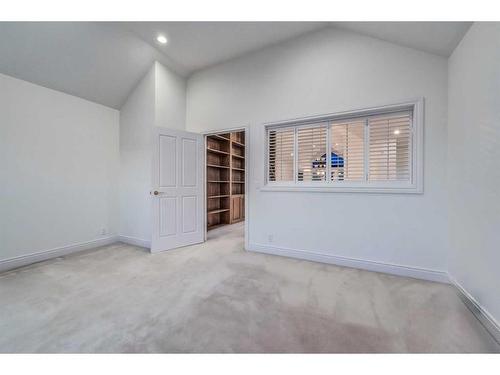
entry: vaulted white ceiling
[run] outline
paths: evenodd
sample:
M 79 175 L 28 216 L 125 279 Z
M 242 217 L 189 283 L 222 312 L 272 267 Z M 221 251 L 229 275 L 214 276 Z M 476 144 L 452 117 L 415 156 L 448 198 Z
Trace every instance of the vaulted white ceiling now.
M 387 41 L 404 46 L 418 49 L 445 57 L 449 57 L 453 51 L 473 23 L 471 22 L 332 22 L 331 24 L 336 27 L 356 32 Z
M 169 57 L 189 73 L 221 62 L 260 48 L 289 39 L 302 34 L 325 27 L 329 24 L 322 22 L 129 22 L 125 23 L 112 23 L 112 25 L 128 30 L 154 46 Z M 156 36 L 161 33 L 168 38 L 168 45 L 160 45 L 155 40 Z
M 122 106 L 128 95 L 156 59 L 186 77 L 195 71 L 270 45 L 325 27 L 338 27 L 443 56 L 449 56 L 470 26 L 468 22 L 409 22 L 349 22 L 345 23 L 303 22 L 116 22 L 101 23 L 85 22 L 76 23 L 65 22 L 0 22 L 0 73 L 9 75 L 118 109 Z M 158 33 L 164 33 L 170 41 L 166 45 L 159 45 L 155 39 Z
M 120 108 L 130 92 L 150 67 L 155 59 L 166 64 L 170 64 L 168 57 L 130 33 L 93 23 L 65 23 L 9 22 L 0 24 L 0 73 L 5 74 L 115 108 Z

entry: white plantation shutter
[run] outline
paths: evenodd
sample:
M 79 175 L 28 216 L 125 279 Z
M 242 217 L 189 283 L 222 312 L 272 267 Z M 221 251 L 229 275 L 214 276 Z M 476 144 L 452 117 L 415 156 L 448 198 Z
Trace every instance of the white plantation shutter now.
M 399 192 L 422 193 L 421 169 L 422 171 L 422 107 L 418 103 L 406 106 L 398 105 L 391 112 L 387 106 L 377 110 L 362 111 L 359 115 L 350 112 L 348 117 L 333 116 L 323 117 L 316 122 L 306 119 L 302 123 L 296 120 L 283 126 L 268 127 L 268 183 L 280 182 L 286 187 L 297 188 L 301 185 L 301 189 L 332 187 L 339 191 L 352 189 L 358 191 Z
M 348 121 L 336 122 L 332 124 L 330 132 L 331 158 L 331 181 L 363 181 L 365 177 L 364 164 L 364 147 L 365 149 L 364 139 L 365 125 L 366 121 L 363 119 L 354 119 Z
M 268 139 L 269 144 L 268 155 L 268 179 L 273 182 L 286 181 L 294 181 L 294 158 L 295 128 L 283 128 L 281 129 L 277 129 L 269 130 Z
M 323 124 L 309 125 L 306 127 L 299 127 L 297 130 L 297 181 L 303 182 L 320 181 L 326 181 L 326 156 L 327 152 L 326 145 L 327 123 Z
M 369 134 L 369 181 L 409 181 L 411 176 L 410 163 L 411 120 L 412 116 L 411 112 L 405 112 L 403 113 L 375 116 L 368 118 Z

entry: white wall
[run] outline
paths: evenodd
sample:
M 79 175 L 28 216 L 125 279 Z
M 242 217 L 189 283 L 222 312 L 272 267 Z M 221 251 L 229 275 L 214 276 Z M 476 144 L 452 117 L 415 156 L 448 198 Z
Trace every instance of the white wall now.
M 151 165 L 152 149 L 151 145 L 152 129 L 155 123 L 155 70 L 153 65 L 130 95 L 120 111 L 120 227 L 119 231 L 120 235 L 126 236 L 137 240 L 146 241 L 150 240 L 151 234 L 151 204 L 149 194 L 151 187 Z
M 280 44 L 196 73 L 188 79 L 187 131 L 202 131 L 246 125 L 251 125 L 250 148 L 251 153 L 249 235 L 250 245 L 304 250 L 303 255 L 320 252 L 324 254 L 440 271 L 446 271 L 447 235 L 446 172 L 447 62 L 444 58 L 348 32 L 327 29 L 289 42 Z M 264 182 L 264 165 L 265 143 L 262 123 L 293 118 L 396 103 L 418 97 L 425 97 L 425 166 L 423 195 L 342 193 L 269 192 L 257 191 Z M 270 235 L 274 235 L 273 243 L 268 241 Z
M 449 270 L 451 275 L 499 324 L 500 320 L 500 187 L 500 71 L 499 67 L 500 55 L 500 25 L 496 23 L 474 23 L 449 60 L 449 144 L 448 161 L 449 165 L 450 229 L 450 249 Z
M 117 175 L 119 159 L 118 142 L 119 114 L 116 110 L 69 95 L 0 74 L 0 261 L 112 236 L 117 234 Z M 106 234 L 102 236 L 102 229 L 106 229 Z
M 156 61 L 155 66 L 156 95 L 155 102 L 156 106 L 155 111 L 155 122 L 156 126 L 165 127 L 181 130 L 185 130 L 186 114 L 186 79 L 178 75 L 161 64 Z
M 186 89 L 186 80 L 156 61 L 129 96 L 120 113 L 120 235 L 142 246 L 149 246 L 151 239 L 151 198 L 149 193 L 152 188 L 151 164 L 152 160 L 152 130 L 154 126 L 166 127 L 180 130 L 185 129 Z

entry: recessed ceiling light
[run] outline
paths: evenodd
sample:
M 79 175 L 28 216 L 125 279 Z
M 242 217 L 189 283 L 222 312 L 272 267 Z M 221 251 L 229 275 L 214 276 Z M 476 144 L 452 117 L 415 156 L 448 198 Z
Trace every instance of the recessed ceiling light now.
M 399 129 L 395 129 L 397 130 L 394 130 L 394 134 L 396 135 L 400 134 L 400 130 Z
M 159 43 L 164 44 L 168 43 L 167 42 L 167 38 L 163 35 L 158 35 L 156 39 Z

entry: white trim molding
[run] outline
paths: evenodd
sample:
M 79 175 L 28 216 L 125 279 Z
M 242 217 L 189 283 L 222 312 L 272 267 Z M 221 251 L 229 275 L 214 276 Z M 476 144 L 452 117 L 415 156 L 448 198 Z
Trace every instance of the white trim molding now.
M 104 238 L 73 244 L 52 249 L 29 254 L 2 260 L 0 260 L 0 272 L 2 272 L 29 265 L 51 259 L 95 248 L 112 244 L 117 242 L 117 236 L 110 236 Z
M 295 249 L 271 246 L 259 244 L 251 243 L 248 248 L 249 251 L 294 258 L 298 259 L 359 269 L 419 279 L 444 283 L 450 283 L 447 272 L 422 268 L 394 264 L 375 261 L 365 260 L 328 254 Z
M 490 313 L 452 276 L 453 275 L 449 275 L 450 282 L 458 289 L 459 295 L 462 300 L 467 307 L 481 323 L 496 341 L 500 344 L 500 325 Z
M 117 241 L 127 244 L 144 248 L 149 249 L 151 248 L 151 241 L 149 240 L 141 239 L 133 237 L 121 235 L 119 235 L 117 239 Z

